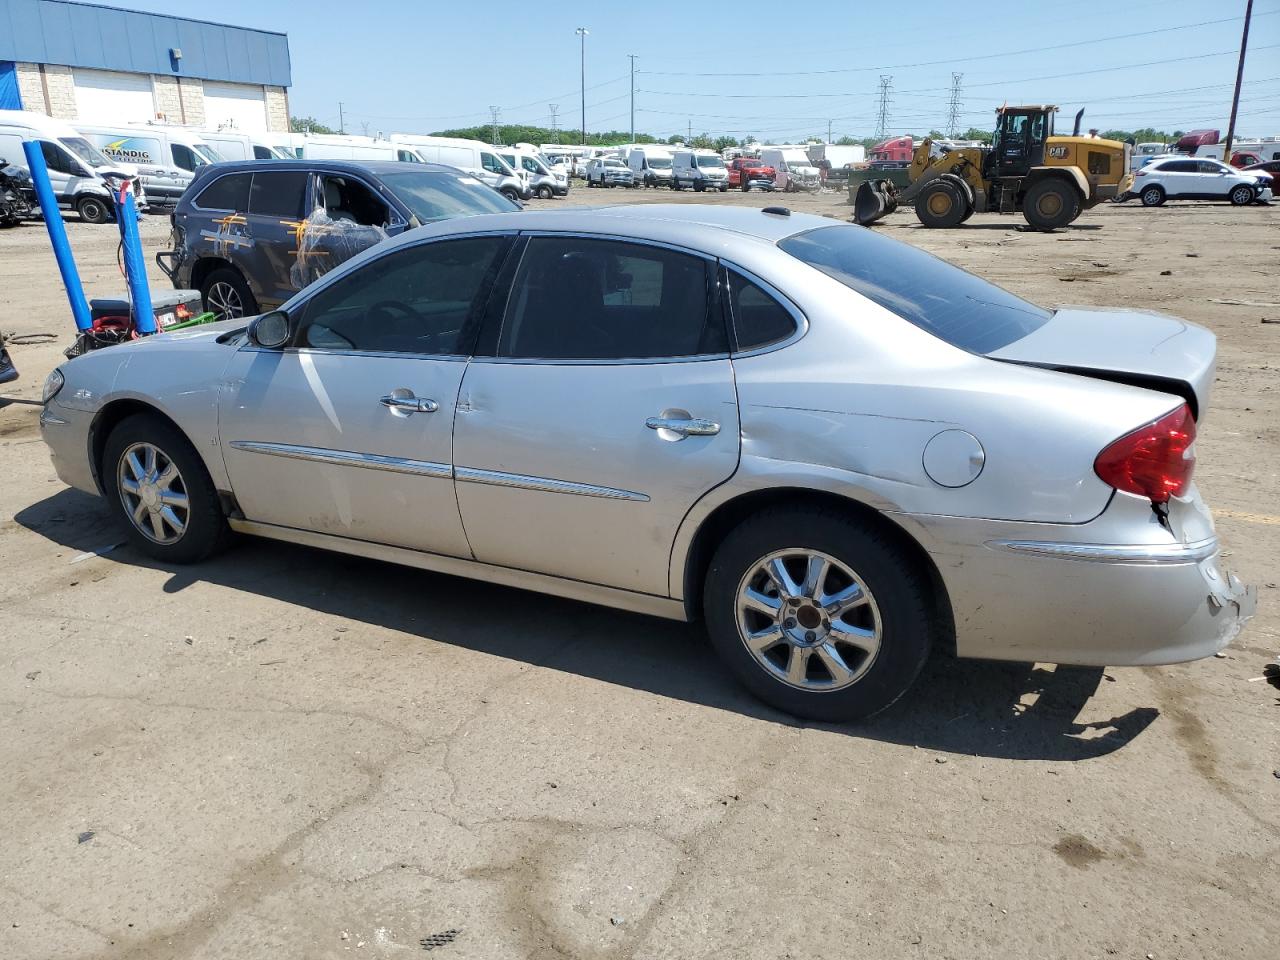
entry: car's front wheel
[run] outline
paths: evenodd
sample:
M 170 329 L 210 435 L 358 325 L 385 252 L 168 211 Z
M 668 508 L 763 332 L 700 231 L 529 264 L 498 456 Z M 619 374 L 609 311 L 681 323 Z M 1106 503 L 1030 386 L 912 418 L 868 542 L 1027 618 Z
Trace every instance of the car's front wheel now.
M 1242 184 L 1233 188 L 1228 195 L 1229 200 L 1232 205 L 1242 206 L 1252 203 L 1255 197 L 1254 190 L 1246 184 Z
M 154 414 L 135 414 L 121 421 L 107 437 L 100 471 L 107 500 L 123 519 L 131 545 L 148 555 L 164 562 L 185 563 L 200 561 L 227 544 L 231 535 L 220 505 L 214 484 L 193 446 L 174 426 Z
M 1150 207 L 1154 207 L 1162 205 L 1165 201 L 1166 197 L 1164 190 L 1157 185 L 1152 185 L 1143 189 L 1140 195 L 1140 199 L 1143 206 Z
M 76 204 L 77 213 L 84 222 L 92 224 L 100 224 L 105 223 L 113 219 L 113 212 L 108 200 L 92 195 L 80 197 Z
M 732 531 L 716 551 L 708 571 L 704 593 L 704 610 L 710 639 L 728 666 L 750 691 L 770 705 L 800 717 L 835 722 L 866 718 L 891 705 L 910 687 L 927 659 L 938 626 L 928 575 L 890 536 L 841 512 L 821 509 L 780 508 L 761 512 Z

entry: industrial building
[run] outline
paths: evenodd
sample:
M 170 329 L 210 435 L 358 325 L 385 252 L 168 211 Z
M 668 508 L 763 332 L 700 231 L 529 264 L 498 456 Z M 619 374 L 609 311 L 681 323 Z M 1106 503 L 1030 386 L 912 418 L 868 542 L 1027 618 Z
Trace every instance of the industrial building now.
M 289 130 L 290 59 L 287 34 L 65 0 L 3 0 L 0 4 L 0 109 L 26 109 L 69 120 L 96 123 L 160 121 L 213 128 L 224 127 L 249 132 Z

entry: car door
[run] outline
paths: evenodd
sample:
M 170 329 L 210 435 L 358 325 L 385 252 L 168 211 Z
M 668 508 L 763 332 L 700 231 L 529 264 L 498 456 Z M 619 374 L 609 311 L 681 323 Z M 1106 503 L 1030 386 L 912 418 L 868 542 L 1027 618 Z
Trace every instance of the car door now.
M 253 172 L 247 210 L 245 229 L 252 245 L 242 253 L 242 263 L 263 306 L 281 304 L 297 291 L 291 279 L 291 271 L 296 261 L 305 213 L 309 174 L 302 170 Z
M 1207 199 L 1225 199 L 1233 187 L 1237 185 L 1238 180 L 1233 171 L 1223 164 L 1210 160 L 1198 160 L 1197 164 L 1198 170 L 1198 191 L 1201 196 Z
M 239 351 L 224 382 L 220 406 L 220 443 L 236 500 L 247 520 L 469 558 L 453 487 L 451 446 L 455 403 L 475 328 L 476 310 L 486 297 L 510 236 L 483 235 L 402 246 L 328 282 L 289 313 L 295 331 L 289 348 L 275 352 L 247 346 Z
M 739 422 L 735 387 L 712 261 L 687 252 L 626 240 L 546 234 L 529 236 L 500 320 L 487 328 L 462 384 L 454 437 L 456 488 L 467 536 L 478 561 L 662 596 L 667 595 L 670 554 L 679 523 L 697 500 L 734 473 L 739 457 Z
M 1168 161 L 1161 169 L 1163 182 L 1168 196 L 1175 197 L 1192 198 L 1200 192 L 1201 186 L 1200 182 L 1199 163 L 1195 160 Z

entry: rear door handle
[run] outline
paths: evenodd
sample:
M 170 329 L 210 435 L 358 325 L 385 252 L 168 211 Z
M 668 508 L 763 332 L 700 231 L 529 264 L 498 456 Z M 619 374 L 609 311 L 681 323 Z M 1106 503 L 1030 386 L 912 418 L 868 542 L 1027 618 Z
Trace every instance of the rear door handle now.
M 388 395 L 380 398 L 380 403 L 394 411 L 398 411 L 406 413 L 429 413 L 438 411 L 438 403 L 432 399 L 417 397 L 401 397 L 393 395 Z
M 651 417 L 644 422 L 647 428 L 658 431 L 667 431 L 677 435 L 677 439 L 682 439 L 689 436 L 713 436 L 718 434 L 720 430 L 720 424 L 710 420 L 697 418 Z

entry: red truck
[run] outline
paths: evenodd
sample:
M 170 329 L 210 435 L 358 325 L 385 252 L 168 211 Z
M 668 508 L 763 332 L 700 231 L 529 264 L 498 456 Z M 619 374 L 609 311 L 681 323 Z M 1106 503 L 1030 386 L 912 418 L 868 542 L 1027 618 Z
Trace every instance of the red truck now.
M 912 136 L 901 136 L 886 140 L 872 147 L 868 154 L 868 161 L 882 161 L 909 162 L 913 160 L 914 142 Z
M 729 187 L 738 188 L 745 192 L 753 188 L 773 190 L 776 171 L 774 167 L 764 164 L 759 158 L 749 157 L 738 157 L 731 161 L 728 167 Z

